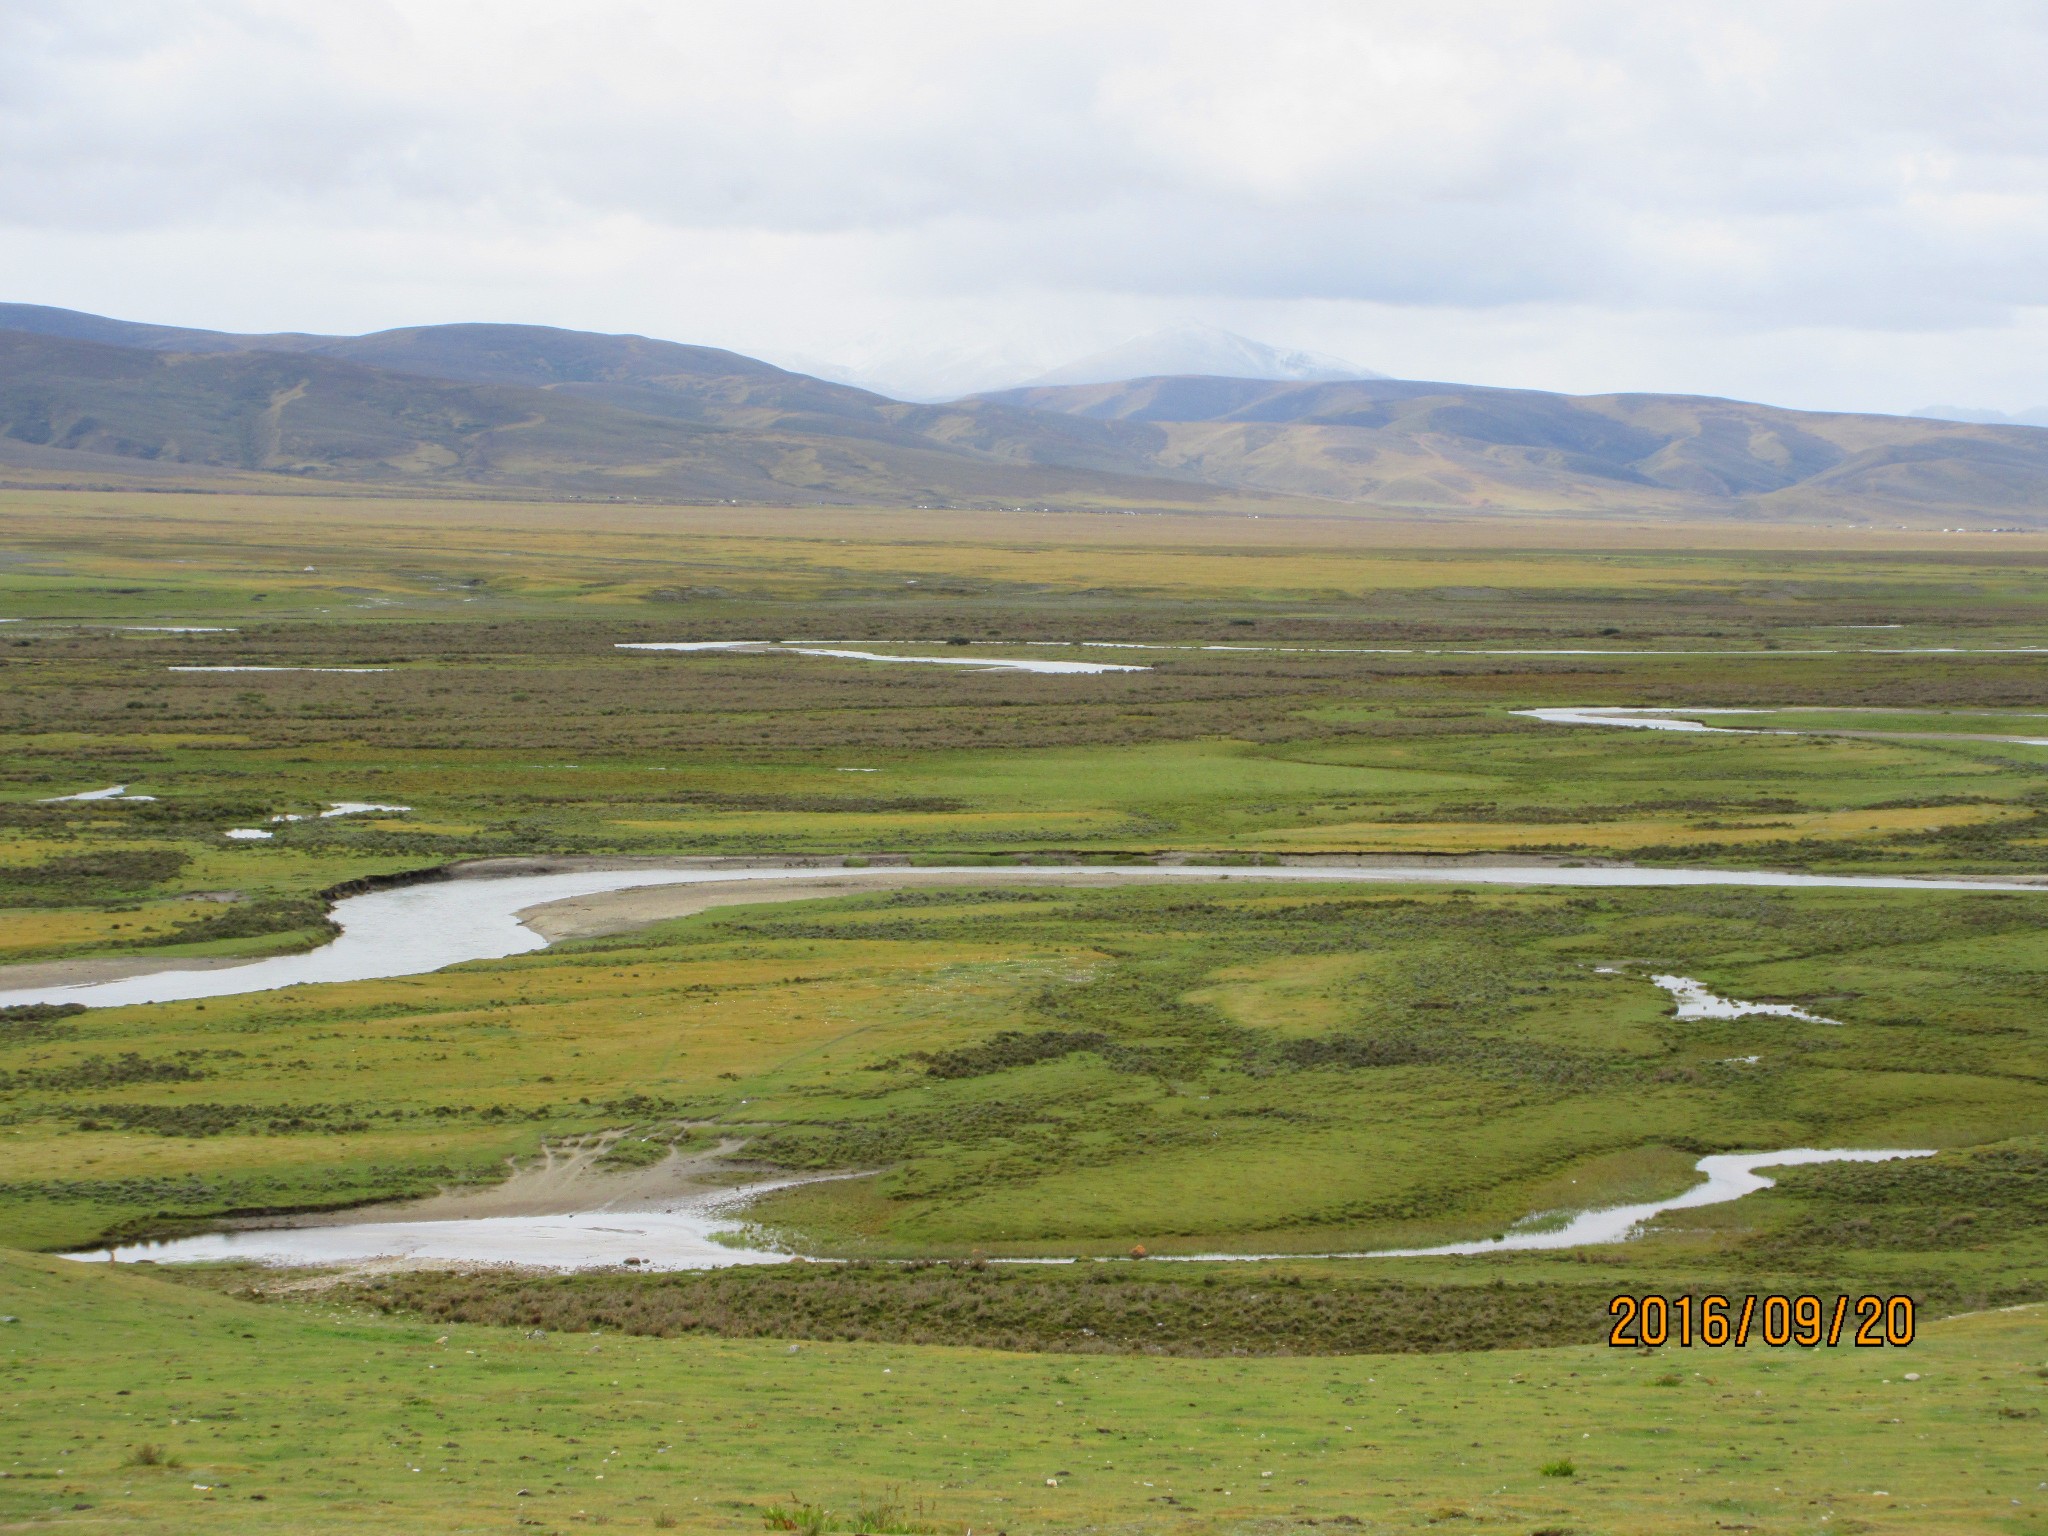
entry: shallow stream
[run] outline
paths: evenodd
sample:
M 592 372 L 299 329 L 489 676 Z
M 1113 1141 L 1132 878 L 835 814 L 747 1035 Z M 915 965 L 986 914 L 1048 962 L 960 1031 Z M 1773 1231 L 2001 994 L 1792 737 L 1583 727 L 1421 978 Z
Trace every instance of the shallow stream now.
M 628 1266 L 648 1270 L 696 1270 L 788 1261 L 788 1254 L 728 1246 L 716 1239 L 743 1229 L 742 1207 L 756 1197 L 807 1180 L 789 1179 L 645 1211 L 595 1210 L 581 1213 L 426 1221 L 387 1221 L 224 1232 L 64 1255 L 79 1261 L 180 1263 L 238 1261 L 277 1266 L 321 1266 L 375 1262 L 500 1265 L 567 1270 Z M 1774 1185 L 1757 1169 L 1834 1162 L 1870 1162 L 1933 1156 L 1930 1150 L 1790 1149 L 1776 1152 L 1706 1156 L 1695 1165 L 1705 1182 L 1667 1199 L 1580 1212 L 1556 1229 L 1510 1231 L 1501 1237 L 1421 1248 L 1324 1253 L 1216 1253 L 1157 1256 L 1172 1263 L 1464 1256 L 1523 1250 L 1551 1250 L 1629 1242 L 1647 1222 L 1666 1212 L 1726 1203 Z M 1065 1259 L 1018 1259 L 999 1262 L 1030 1264 L 1085 1262 Z
M 547 941 L 520 920 L 520 913 L 544 904 L 628 888 L 685 883 L 806 881 L 828 876 L 835 882 L 903 883 L 906 874 L 971 875 L 996 885 L 1110 874 L 1171 883 L 1190 881 L 1320 882 L 1595 887 L 1709 886 L 1998 892 L 2045 891 L 2048 887 L 2017 881 L 1802 874 L 1763 871 L 1439 864 L 1274 866 L 1126 865 L 974 867 L 775 867 L 732 869 L 637 868 L 436 880 L 345 898 L 330 913 L 342 934 L 328 945 L 302 953 L 203 969 L 175 968 L 99 982 L 0 991 L 0 1007 L 58 1003 L 105 1007 L 238 995 L 293 986 L 419 975 L 468 961 L 503 957 L 544 948 Z
M 2014 881 L 1811 875 L 1755 871 L 1452 865 L 1414 866 L 1175 866 L 1129 865 L 942 869 L 883 867 L 649 868 L 447 879 L 391 888 L 344 899 L 332 911 L 341 936 L 318 950 L 213 969 L 160 971 L 90 984 L 0 991 L 0 1007 L 59 1001 L 106 1007 L 242 994 L 308 984 L 418 975 L 453 964 L 540 950 L 548 941 L 520 919 L 534 907 L 612 891 L 670 884 L 799 881 L 906 883 L 906 876 L 967 874 L 997 884 L 1115 874 L 1158 882 L 1219 881 L 1612 887 L 1714 886 L 1954 891 L 2041 891 L 2045 887 Z M 694 1269 L 779 1261 L 781 1255 L 724 1246 L 715 1235 L 738 1227 L 737 1205 L 785 1182 L 657 1209 L 432 1221 L 388 1221 L 218 1233 L 71 1257 L 168 1262 L 243 1259 L 270 1264 L 319 1265 L 385 1259 L 430 1263 L 511 1263 L 552 1268 L 604 1267 L 638 1259 L 646 1268 Z M 1870 1161 L 1932 1155 L 1921 1150 L 1793 1150 L 1701 1158 L 1706 1182 L 1672 1199 L 1581 1213 L 1556 1230 L 1512 1232 L 1483 1241 L 1342 1257 L 1476 1254 L 1626 1241 L 1647 1220 L 1665 1211 L 1721 1203 L 1771 1185 L 1757 1168 L 1829 1161 Z M 1213 1260 L 1318 1256 L 1217 1254 Z M 1681 1003 L 1699 1000 L 1667 986 Z M 1768 1005 L 1727 1004 L 1757 1011 Z

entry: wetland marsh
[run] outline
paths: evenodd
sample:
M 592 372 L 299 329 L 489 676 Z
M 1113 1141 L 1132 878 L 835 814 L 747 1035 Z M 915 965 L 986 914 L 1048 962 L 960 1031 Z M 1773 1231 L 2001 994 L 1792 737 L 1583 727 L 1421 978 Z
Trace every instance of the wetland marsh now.
M 318 1401 L 359 1393 L 343 1448 L 353 1529 L 510 1518 L 517 1494 L 646 1522 L 682 1428 L 634 1405 L 682 1390 L 704 1425 L 804 1370 L 819 1427 L 747 1434 L 734 1457 L 691 1461 L 692 1530 L 758 1525 L 764 1499 L 830 1493 L 829 1443 L 886 1368 L 933 1384 L 876 1466 L 944 1501 L 946 1526 L 1219 1528 L 1263 1518 L 1237 1483 L 1175 1472 L 1176 1507 L 1086 1470 L 1048 1418 L 1042 1456 L 960 1407 L 1087 1370 L 1104 1409 L 1150 1424 L 1190 1393 L 1277 1434 L 1290 1394 L 1338 1369 L 1371 1454 L 1318 1447 L 1284 1507 L 1301 1518 L 1421 1522 L 1449 1498 L 1490 1519 L 1653 1531 L 1699 1528 L 1671 1446 L 1578 1442 L 1594 1479 L 1535 1480 L 1555 1426 L 1516 1398 L 1518 1374 L 1579 1380 L 1613 1422 L 1649 1403 L 1690 1437 L 1803 1372 L 1871 1419 L 1809 1414 L 1815 1447 L 1725 1478 L 1746 1523 L 1793 1520 L 1851 1462 L 1917 1480 L 1916 1512 L 1857 1507 L 1874 1529 L 1964 1529 L 1988 1505 L 1960 1466 L 2017 1467 L 2048 1285 L 2048 1026 L 2041 1022 L 2048 751 L 2039 746 L 2048 540 L 1236 519 L 865 514 L 344 501 L 0 491 L 0 724 L 0 1232 L 16 1251 L 175 1239 L 293 1219 L 345 1232 L 352 1209 L 489 1190 L 563 1146 L 601 1139 L 618 1177 L 686 1158 L 724 1186 L 786 1181 L 725 1221 L 758 1258 L 792 1247 L 846 1264 L 753 1263 L 715 1274 L 407 1274 L 344 1283 L 291 1271 L 4 1262 L 7 1363 L 63 1414 L 11 1420 L 38 1475 L 0 1482 L 0 1511 L 42 1519 L 60 1487 L 154 1529 L 222 1528 L 277 1510 L 322 1529 L 297 1408 L 245 1412 L 262 1379 L 229 1345 L 246 1331 Z M 1910 1291 L 1931 1322 L 1929 1411 L 1884 1412 L 1898 1371 L 1873 1357 L 1719 1357 L 1663 1390 L 1664 1363 L 1594 1353 L 1613 1289 Z M 576 1450 L 528 1445 L 487 1406 L 517 1378 L 585 1422 L 631 1423 L 635 1472 L 557 1496 Z M 1627 1244 L 1332 1260 L 1316 1255 L 1487 1246 L 1531 1217 L 1659 1207 Z M 1465 1489 L 1393 1409 L 1454 1410 L 1512 1458 Z M 1687 1203 L 1706 1171 L 1788 1147 L 1932 1155 L 1780 1167 L 1739 1199 Z M 189 1374 L 120 1402 L 89 1341 L 110 1331 Z M 430 1419 L 465 1449 L 435 1492 L 400 1458 Z M 474 1395 L 423 1370 L 470 1349 L 508 1375 Z M 194 1477 L 120 1468 L 121 1438 L 167 1440 Z M 823 650 L 963 665 L 759 655 L 763 634 Z M 989 665 L 1114 655 L 1131 646 L 1137 671 Z M 504 879 L 380 885 L 479 860 Z

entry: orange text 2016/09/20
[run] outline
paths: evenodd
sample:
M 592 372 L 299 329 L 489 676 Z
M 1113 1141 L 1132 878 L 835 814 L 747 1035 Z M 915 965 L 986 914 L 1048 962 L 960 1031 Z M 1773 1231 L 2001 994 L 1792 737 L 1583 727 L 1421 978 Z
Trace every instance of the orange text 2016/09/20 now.
M 1614 1347 L 1744 1347 L 1758 1342 L 1771 1347 L 1904 1347 L 1914 1342 L 1916 1305 L 1910 1296 L 1743 1295 L 1621 1295 L 1614 1298 L 1608 1311 L 1614 1320 L 1607 1342 Z

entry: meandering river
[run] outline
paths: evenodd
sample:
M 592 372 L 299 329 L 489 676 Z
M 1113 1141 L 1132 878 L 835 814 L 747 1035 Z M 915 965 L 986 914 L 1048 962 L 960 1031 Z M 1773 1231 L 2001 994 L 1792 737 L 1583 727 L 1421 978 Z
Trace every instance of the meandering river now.
M 275 1266 L 328 1266 L 390 1261 L 415 1265 L 478 1264 L 569 1270 L 625 1266 L 649 1270 L 696 1270 L 787 1261 L 787 1254 L 730 1246 L 717 1240 L 743 1228 L 742 1209 L 752 1198 L 808 1180 L 785 1179 L 650 1210 L 603 1209 L 563 1214 L 420 1221 L 385 1221 L 233 1231 L 65 1254 L 76 1261 L 177 1263 L 239 1261 Z M 1695 1164 L 1705 1181 L 1663 1200 L 1583 1211 L 1553 1229 L 1511 1230 L 1499 1237 L 1420 1248 L 1316 1253 L 1210 1253 L 1156 1256 L 1169 1262 L 1249 1262 L 1265 1260 L 1362 1259 L 1477 1255 L 1520 1250 L 1552 1250 L 1630 1242 L 1648 1222 L 1665 1212 L 1730 1202 L 1774 1184 L 1757 1169 L 1834 1162 L 1869 1162 L 1933 1156 L 1925 1149 L 1789 1149 L 1770 1153 L 1710 1155 Z M 1059 1258 L 1027 1258 L 998 1261 L 1019 1264 L 1059 1264 L 1085 1261 Z
M 71 1003 L 107 1007 L 231 996 L 300 985 L 370 980 L 423 974 L 464 962 L 503 957 L 544 948 L 548 940 L 521 920 L 521 914 L 543 905 L 617 890 L 671 884 L 814 882 L 826 874 L 837 884 L 883 888 L 913 884 L 921 877 L 971 877 L 993 884 L 1070 882 L 1111 875 L 1168 883 L 1226 881 L 1605 887 L 1702 886 L 1996 892 L 2044 891 L 2048 887 L 2017 881 L 1594 866 L 1328 864 L 1263 866 L 1149 865 L 829 868 L 805 867 L 597 869 L 551 874 L 456 878 L 395 887 L 343 899 L 330 914 L 342 932 L 333 942 L 308 952 L 204 969 L 167 968 L 107 980 L 0 990 L 0 1006 Z
M 927 879 L 997 884 L 1080 882 L 1108 877 L 1162 883 L 1216 881 L 1609 887 L 1699 886 L 1973 892 L 2041 892 L 2047 887 L 2022 881 L 1802 874 L 1766 871 L 1446 864 L 1428 865 L 1201 866 L 827 867 L 601 869 L 444 879 L 352 896 L 335 905 L 339 938 L 314 951 L 201 971 L 170 968 L 88 984 L 32 987 L 0 992 L 0 1006 L 72 1002 L 107 1007 L 236 995 L 301 985 L 418 975 L 459 963 L 539 950 L 549 941 L 522 919 L 541 906 L 640 887 L 716 883 L 730 888 L 733 902 L 768 898 L 777 883 L 830 881 L 849 890 L 898 888 Z M 737 1204 L 787 1181 L 725 1196 L 678 1203 L 665 1209 L 407 1222 L 385 1221 L 221 1233 L 71 1256 L 78 1258 L 188 1262 L 238 1258 L 273 1264 L 331 1264 L 383 1259 L 435 1263 L 514 1263 L 551 1268 L 603 1267 L 635 1259 L 645 1268 L 692 1269 L 777 1261 L 782 1255 L 725 1246 L 716 1237 L 740 1224 Z M 1917 1150 L 1795 1149 L 1702 1158 L 1705 1182 L 1668 1200 L 1580 1213 L 1555 1230 L 1511 1231 L 1496 1239 L 1342 1257 L 1474 1254 L 1626 1241 L 1648 1220 L 1665 1211 L 1723 1202 L 1771 1185 L 1756 1169 L 1802 1163 L 1928 1156 Z M 1317 1256 L 1214 1254 L 1188 1258 L 1233 1259 Z

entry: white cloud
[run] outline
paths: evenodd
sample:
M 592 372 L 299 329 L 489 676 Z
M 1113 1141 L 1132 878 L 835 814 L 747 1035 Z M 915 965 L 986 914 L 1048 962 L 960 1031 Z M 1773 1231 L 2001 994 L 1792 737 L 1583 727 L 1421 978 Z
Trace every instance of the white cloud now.
M 231 328 L 354 329 L 448 318 L 499 318 L 639 330 L 782 356 L 826 356 L 900 333 L 904 355 L 1092 348 L 1185 314 L 1396 371 L 1555 387 L 1714 389 L 1806 404 L 1906 408 L 1940 397 L 2019 409 L 2048 398 L 2038 352 L 2048 262 L 2048 10 L 2017 0 L 1716 0 L 1441 0 L 1429 7 L 1358 0 L 845 4 L 498 0 L 12 0 L 0 16 L 0 263 L 10 298 Z

